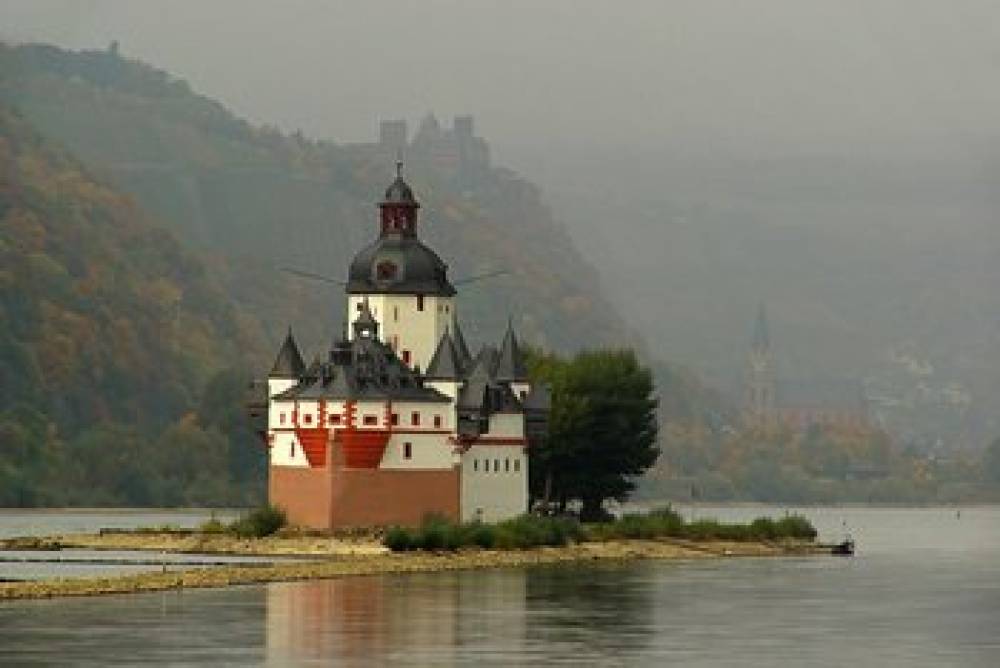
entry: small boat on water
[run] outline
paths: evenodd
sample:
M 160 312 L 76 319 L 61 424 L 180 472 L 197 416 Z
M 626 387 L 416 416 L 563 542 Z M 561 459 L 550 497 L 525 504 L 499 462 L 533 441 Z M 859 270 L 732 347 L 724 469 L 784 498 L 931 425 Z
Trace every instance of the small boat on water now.
M 852 556 L 855 551 L 855 541 L 850 537 L 846 537 L 842 542 L 833 544 L 831 547 L 831 555 Z

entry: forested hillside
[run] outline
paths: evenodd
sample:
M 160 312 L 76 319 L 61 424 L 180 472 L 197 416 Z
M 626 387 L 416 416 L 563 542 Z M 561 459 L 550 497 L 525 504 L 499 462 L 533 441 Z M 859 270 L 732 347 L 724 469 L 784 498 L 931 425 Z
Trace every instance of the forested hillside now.
M 192 92 L 184 81 L 110 51 L 73 52 L 38 45 L 0 48 L 0 92 L 46 135 L 59 141 L 173 229 L 179 237 L 215 255 L 226 264 L 227 291 L 244 311 L 263 322 L 269 340 L 274 344 L 290 322 L 310 346 L 326 344 L 339 321 L 340 292 L 334 285 L 304 284 L 275 270 L 285 265 L 342 279 L 349 259 L 375 234 L 375 204 L 393 174 L 395 156 L 373 146 L 341 146 L 246 123 L 212 100 Z M 407 158 L 407 176 L 422 202 L 422 234 L 449 263 L 455 279 L 499 269 L 510 274 L 468 286 L 463 292 L 463 322 L 472 339 L 479 341 L 497 336 L 510 312 L 529 341 L 560 350 L 625 341 L 629 330 L 602 294 L 594 270 L 582 260 L 563 230 L 555 224 L 537 188 L 507 170 L 492 168 L 458 180 L 429 161 Z
M 93 178 L 75 158 L 45 142 L 22 116 L 0 106 L 0 464 L 0 505 L 73 504 L 186 504 L 248 501 L 261 490 L 242 481 L 261 478 L 249 433 L 236 422 L 245 374 L 228 368 L 243 356 L 261 355 L 261 341 L 199 259 L 187 252 L 169 232 L 156 227 L 131 200 Z
M 247 380 L 267 370 L 279 338 L 291 323 L 311 355 L 339 330 L 341 289 L 331 284 L 307 282 L 277 270 L 283 265 L 342 279 L 350 257 L 376 234 L 376 203 L 393 173 L 395 156 L 373 146 L 343 147 L 248 124 L 167 74 L 110 52 L 70 52 L 46 46 L 0 47 L 0 323 L 0 505 L 225 505 L 254 503 L 262 498 L 264 457 L 243 413 Z M 493 341 L 510 312 L 527 340 L 555 351 L 629 341 L 627 328 L 600 294 L 594 271 L 579 256 L 543 204 L 538 189 L 504 169 L 489 169 L 461 179 L 417 158 L 407 162 L 408 177 L 422 201 L 422 233 L 450 264 L 455 278 L 501 269 L 509 274 L 463 287 L 461 318 L 473 344 Z

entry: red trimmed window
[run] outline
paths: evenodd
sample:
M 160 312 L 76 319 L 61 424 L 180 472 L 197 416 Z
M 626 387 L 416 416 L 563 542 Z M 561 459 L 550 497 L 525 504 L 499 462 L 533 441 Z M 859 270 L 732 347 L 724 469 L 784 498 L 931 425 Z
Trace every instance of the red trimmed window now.
M 369 426 L 373 426 L 378 424 L 378 420 L 377 416 L 371 415 L 365 415 L 363 419 L 363 424 Z
M 411 354 L 409 350 L 402 350 L 402 360 L 405 365 L 410 365 L 411 359 Z
M 413 412 L 411 415 L 411 424 L 415 426 L 419 426 L 420 424 L 420 416 L 419 412 Z
M 312 420 L 313 418 L 312 414 L 307 414 L 304 416 L 304 420 L 305 424 L 312 424 Z
M 442 425 L 442 419 L 440 415 L 435 415 L 434 418 L 434 427 L 439 429 Z
M 403 452 L 404 459 L 408 460 L 412 458 L 412 445 L 409 441 L 404 444 L 404 454 Z
M 329 424 L 333 424 L 335 425 L 341 423 L 341 414 L 330 414 L 327 419 Z

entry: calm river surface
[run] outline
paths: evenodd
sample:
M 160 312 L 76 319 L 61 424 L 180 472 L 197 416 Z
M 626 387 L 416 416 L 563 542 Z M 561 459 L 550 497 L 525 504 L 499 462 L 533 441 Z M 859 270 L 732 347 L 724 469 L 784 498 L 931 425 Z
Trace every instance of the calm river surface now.
M 0 665 L 107 665 L 526 666 L 991 666 L 1000 666 L 1000 508 L 932 509 L 805 509 L 827 539 L 839 538 L 846 527 L 859 542 L 860 552 L 855 558 L 785 558 L 607 564 L 450 573 L 362 577 L 327 581 L 80 599 L 0 603 Z M 782 513 L 783 508 L 684 508 L 687 515 L 733 518 Z

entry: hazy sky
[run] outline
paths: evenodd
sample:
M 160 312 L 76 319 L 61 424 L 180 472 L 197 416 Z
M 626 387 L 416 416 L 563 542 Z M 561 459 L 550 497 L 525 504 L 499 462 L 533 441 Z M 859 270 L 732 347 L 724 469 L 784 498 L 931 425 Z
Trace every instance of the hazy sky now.
M 0 36 L 10 40 L 40 40 L 73 47 L 104 47 L 115 38 L 124 54 L 137 56 L 187 79 L 196 89 L 226 102 L 240 115 L 318 136 L 353 142 L 372 138 L 379 117 L 405 116 L 414 122 L 431 108 L 442 117 L 469 111 L 496 149 L 571 144 L 585 137 L 593 144 L 618 147 L 683 145 L 741 152 L 840 152 L 860 149 L 922 152 L 969 148 L 1000 136 L 1000 3 L 995 0 L 711 0 L 631 2 L 430 0 L 422 2 L 249 2 L 242 0 L 139 2 L 132 0 L 4 0 L 0 7 Z

